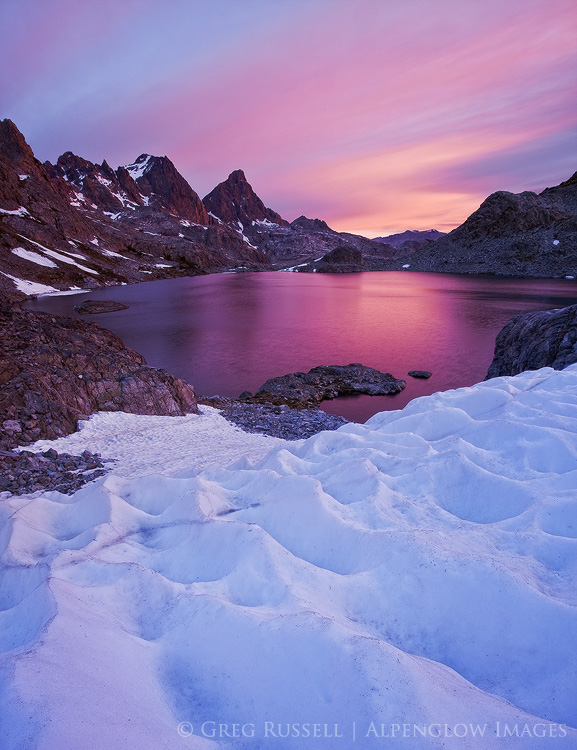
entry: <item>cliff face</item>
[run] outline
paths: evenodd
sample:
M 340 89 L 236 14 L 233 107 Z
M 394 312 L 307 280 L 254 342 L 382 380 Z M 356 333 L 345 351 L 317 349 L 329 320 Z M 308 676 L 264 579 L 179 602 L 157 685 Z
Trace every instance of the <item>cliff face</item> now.
M 548 366 L 558 370 L 577 362 L 577 304 L 560 310 L 540 311 L 523 314 L 513 317 L 497 336 L 493 361 L 490 365 L 486 379 L 507 375 L 515 375 L 526 370 L 534 370 Z

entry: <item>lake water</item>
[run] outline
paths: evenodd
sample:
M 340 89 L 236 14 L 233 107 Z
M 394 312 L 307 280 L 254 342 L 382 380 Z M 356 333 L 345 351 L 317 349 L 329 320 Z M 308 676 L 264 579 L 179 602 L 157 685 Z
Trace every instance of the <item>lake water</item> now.
M 323 403 L 324 410 L 362 422 L 378 411 L 402 408 L 410 399 L 445 389 L 471 385 L 483 379 L 492 360 L 495 336 L 511 316 L 524 311 L 557 308 L 577 303 L 577 282 L 569 280 L 546 280 L 396 272 L 378 272 L 355 274 L 308 274 L 271 272 L 224 274 L 166 280 L 96 290 L 87 295 L 43 297 L 26 305 L 30 308 L 91 319 L 117 333 L 127 345 L 144 355 L 151 366 L 160 367 L 193 384 L 198 395 L 238 396 L 244 390 L 255 391 L 270 377 L 309 369 L 317 365 L 359 362 L 407 380 L 406 390 L 392 397 L 355 396 Z M 90 316 L 77 316 L 72 307 L 85 298 L 115 300 L 131 306 L 126 311 Z M 406 376 L 410 369 L 429 369 L 434 375 L 424 382 Z

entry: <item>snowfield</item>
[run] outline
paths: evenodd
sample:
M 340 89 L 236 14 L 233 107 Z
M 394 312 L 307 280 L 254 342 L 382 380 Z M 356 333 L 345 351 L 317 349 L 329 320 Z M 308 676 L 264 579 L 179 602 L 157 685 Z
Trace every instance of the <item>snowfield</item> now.
M 161 748 L 506 748 L 577 749 L 577 365 L 560 372 L 548 368 L 414 400 L 401 411 L 379 413 L 364 425 L 354 424 L 301 441 L 287 442 L 242 433 L 209 408 L 200 416 L 170 418 L 97 415 L 76 435 L 51 443 L 60 450 L 100 449 L 119 460 L 112 472 L 69 497 L 55 492 L 16 497 L 4 494 L 0 503 L 1 598 L 0 633 L 2 705 L 0 732 L 5 750 L 157 750 Z

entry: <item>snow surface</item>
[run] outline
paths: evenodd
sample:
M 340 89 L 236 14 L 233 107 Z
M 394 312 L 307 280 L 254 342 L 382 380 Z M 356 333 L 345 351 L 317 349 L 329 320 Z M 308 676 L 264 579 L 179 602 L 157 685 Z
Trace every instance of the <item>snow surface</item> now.
M 63 250 L 59 252 L 53 250 L 45 246 L 38 242 L 26 237 L 23 235 L 18 235 L 23 239 L 39 248 L 47 255 L 55 259 L 70 265 L 73 265 L 84 271 L 92 274 L 99 275 L 99 272 L 86 266 L 80 264 L 68 255 L 79 257 L 77 254 L 69 253 Z
M 0 505 L 0 544 L 3 580 L 0 626 L 3 749 L 120 748 L 408 748 L 577 748 L 577 578 L 577 365 L 560 372 L 548 368 L 414 400 L 404 410 L 377 414 L 364 425 L 350 424 L 303 441 L 281 442 L 259 461 L 264 446 L 228 424 L 207 406 L 199 417 L 165 418 L 102 413 L 87 422 L 78 434 L 53 443 L 58 448 L 99 450 L 119 460 L 112 473 L 68 497 L 55 492 L 4 498 Z M 224 468 L 244 448 L 245 457 Z
M 141 162 L 136 162 L 125 167 L 130 174 L 133 180 L 136 181 L 145 174 L 150 165 L 151 155 L 146 155 L 146 158 Z
M 14 210 L 0 209 L 0 213 L 8 215 L 13 215 L 17 216 L 26 217 L 30 216 L 28 210 L 24 207 L 20 207 Z
M 40 452 L 52 447 L 58 451 L 78 455 L 87 450 L 100 453 L 103 458 L 115 460 L 113 467 L 114 473 L 124 477 L 135 477 L 154 473 L 170 475 L 183 472 L 192 474 L 209 467 L 227 465 L 241 458 L 249 458 L 253 461 L 260 460 L 273 448 L 288 442 L 277 438 L 256 434 L 249 434 L 234 426 L 221 416 L 219 410 L 208 406 L 200 406 L 200 415 L 189 415 L 182 417 L 165 417 L 129 414 L 121 412 L 102 412 L 91 416 L 89 420 L 79 422 L 79 432 L 52 441 L 46 440 L 39 441 L 25 449 Z
M 40 294 L 55 293 L 59 291 L 56 288 L 36 282 L 34 282 L 16 277 L 4 272 L 0 272 L 6 277 L 11 279 L 14 283 L 17 289 L 22 292 L 29 295 Z
M 101 250 L 102 254 L 108 257 L 114 257 L 121 258 L 126 260 L 130 260 L 127 257 L 117 252 L 102 248 L 98 248 Z
M 13 248 L 11 252 L 21 258 L 45 267 L 58 268 L 57 264 L 45 257 L 32 251 L 29 251 L 21 247 Z

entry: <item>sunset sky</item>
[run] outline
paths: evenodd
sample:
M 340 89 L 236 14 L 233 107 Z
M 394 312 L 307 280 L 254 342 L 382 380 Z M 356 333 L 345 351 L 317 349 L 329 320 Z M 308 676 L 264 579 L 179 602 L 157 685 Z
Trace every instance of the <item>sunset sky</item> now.
M 54 161 L 67 149 L 98 163 L 106 159 L 112 167 L 132 162 L 142 152 L 168 156 L 201 197 L 240 167 L 264 202 L 290 220 L 302 214 L 325 219 L 334 229 L 376 236 L 411 228 L 448 230 L 461 223 L 493 190 L 540 190 L 570 177 L 577 169 L 577 2 L 566 0 L 0 0 L 0 118 L 10 117 L 23 133 L 39 159 Z

